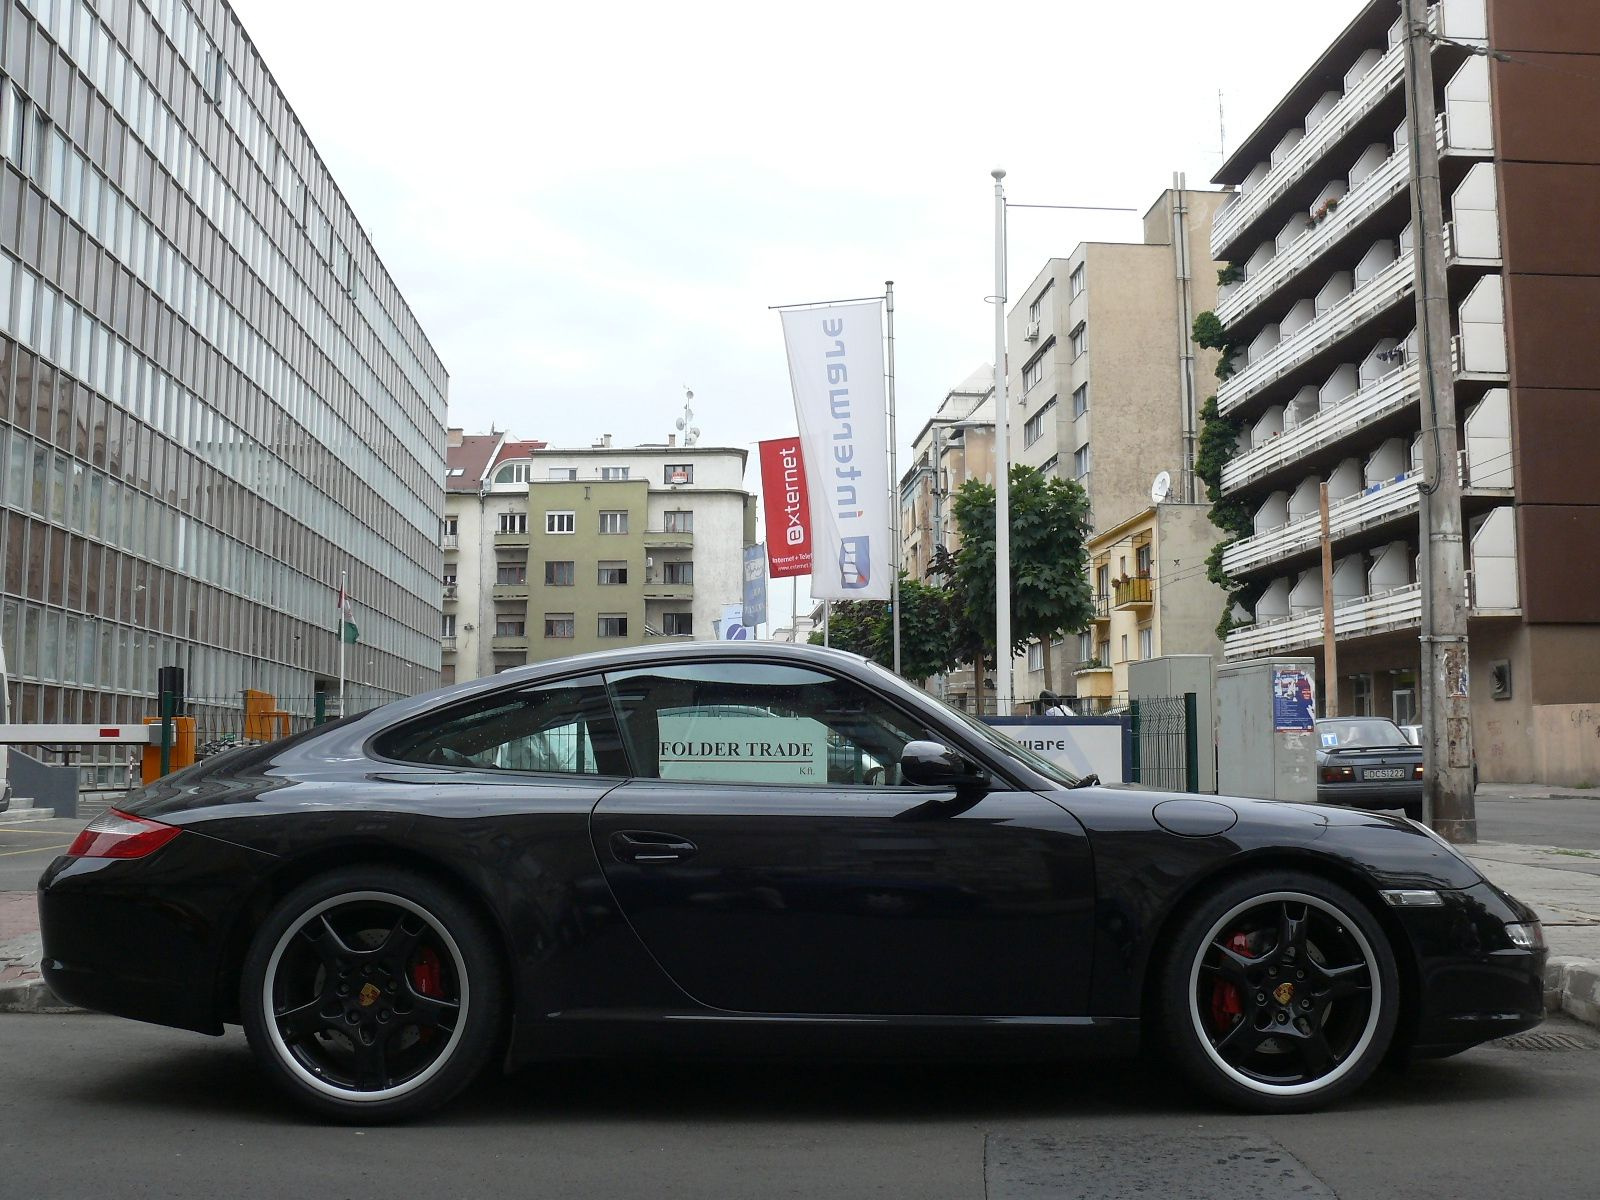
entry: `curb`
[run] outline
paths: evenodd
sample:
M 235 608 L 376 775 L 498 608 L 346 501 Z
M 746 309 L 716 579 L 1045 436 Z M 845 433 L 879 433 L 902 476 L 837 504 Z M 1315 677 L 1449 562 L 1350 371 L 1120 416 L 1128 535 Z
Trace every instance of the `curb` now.
M 1556 956 L 1548 959 L 1545 978 L 1545 1005 L 1548 1013 L 1563 1012 L 1576 1019 L 1592 1026 L 1600 1026 L 1600 961 L 1564 956 Z

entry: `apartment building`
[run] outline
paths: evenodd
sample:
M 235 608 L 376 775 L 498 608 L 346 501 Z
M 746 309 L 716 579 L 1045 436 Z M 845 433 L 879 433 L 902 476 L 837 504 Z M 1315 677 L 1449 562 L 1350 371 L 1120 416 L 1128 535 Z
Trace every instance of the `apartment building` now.
M 364 705 L 413 693 L 437 683 L 441 492 L 447 379 L 441 362 L 237 16 L 220 0 L 99 4 L 28 1 L 0 6 L 0 627 L 8 657 L 16 722 L 124 723 L 151 714 L 158 667 L 181 666 L 201 727 L 242 729 L 241 689 L 270 691 L 297 722 L 310 723 L 318 696 L 336 690 L 340 657 L 337 593 L 346 576 L 361 640 L 347 655 L 353 701 Z
M 1459 430 L 1463 520 L 1468 532 L 1470 683 L 1479 771 L 1484 780 L 1600 781 L 1595 750 L 1600 710 L 1600 475 L 1592 468 L 1600 398 L 1600 237 L 1594 217 L 1600 170 L 1600 8 L 1586 0 L 1441 0 L 1425 13 L 1433 47 L 1455 379 L 1445 404 Z M 1318 489 L 1330 487 L 1339 710 L 1416 720 L 1422 594 L 1418 582 L 1421 357 L 1418 353 L 1400 0 L 1369 0 L 1217 174 L 1235 193 L 1213 222 L 1211 254 L 1239 268 L 1215 308 L 1239 352 L 1217 408 L 1245 429 L 1222 486 L 1254 514 L 1252 533 L 1227 549 L 1224 566 L 1260 596 L 1224 645 L 1228 660 L 1289 653 L 1319 655 L 1322 630 Z
M 1145 214 L 1143 243 L 1083 243 L 1066 257 L 1051 259 L 1020 294 L 1008 317 L 1009 449 L 1012 461 L 1080 482 L 1089 494 L 1095 531 L 1113 530 L 1148 509 L 1154 476 L 1166 470 L 1174 482 L 1173 500 L 1190 503 L 1197 497 L 1192 474 L 1199 408 L 1213 389 L 1216 354 L 1195 347 L 1190 337 L 1194 315 L 1214 306 L 1219 270 L 1207 245 L 1214 214 L 1228 197 L 1224 192 L 1176 188 L 1165 191 Z M 1048 646 L 1032 646 L 1014 674 L 1017 697 L 1028 699 L 1047 686 L 1072 695 L 1080 656 L 1079 639 L 1068 638 Z M 1204 652 L 1203 647 L 1175 646 L 1169 652 Z
M 499 434 L 469 436 L 451 429 L 445 521 L 441 643 L 445 679 L 467 680 L 533 661 L 622 645 L 715 638 L 724 606 L 741 603 L 743 548 L 755 539 L 755 500 L 743 487 L 746 451 L 675 443 L 616 447 L 608 434 L 589 447 L 564 450 Z
M 960 541 L 951 512 L 952 495 L 969 480 L 994 483 L 994 370 L 987 363 L 946 394 L 932 417 L 925 422 L 912 441 L 911 467 L 902 473 L 900 482 L 902 567 L 910 577 L 926 581 L 937 548 L 954 551 Z M 926 682 L 932 693 L 962 708 L 976 709 L 981 701 L 994 699 L 993 680 L 986 682 L 969 665 Z

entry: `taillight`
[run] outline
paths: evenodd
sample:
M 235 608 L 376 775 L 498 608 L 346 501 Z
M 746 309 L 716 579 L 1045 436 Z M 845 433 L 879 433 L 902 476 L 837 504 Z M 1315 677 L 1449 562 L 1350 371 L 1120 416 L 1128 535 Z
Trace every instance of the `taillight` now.
M 169 842 L 181 832 L 180 828 L 123 813 L 114 809 L 108 811 L 80 832 L 65 853 L 70 857 L 135 859 L 147 856 Z
M 1424 778 L 1424 765 L 1421 763 L 1414 765 L 1412 778 L 1420 780 Z
M 1354 768 L 1350 766 L 1324 766 L 1321 770 L 1321 780 L 1326 783 L 1349 782 L 1353 781 L 1355 777 Z

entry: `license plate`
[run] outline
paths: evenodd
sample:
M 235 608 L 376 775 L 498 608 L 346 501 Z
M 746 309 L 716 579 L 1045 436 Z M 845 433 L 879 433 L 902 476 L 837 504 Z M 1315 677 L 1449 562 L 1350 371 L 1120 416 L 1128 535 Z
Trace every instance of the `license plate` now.
M 1394 767 L 1392 768 L 1368 768 L 1363 773 L 1363 780 L 1400 780 L 1406 778 L 1409 772 L 1404 768 Z

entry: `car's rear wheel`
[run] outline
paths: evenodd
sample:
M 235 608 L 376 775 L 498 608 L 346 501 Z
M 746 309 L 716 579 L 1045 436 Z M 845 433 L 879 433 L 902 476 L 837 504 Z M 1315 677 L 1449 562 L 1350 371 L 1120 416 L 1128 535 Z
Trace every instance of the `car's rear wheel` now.
M 444 1103 L 477 1076 L 493 1051 L 502 1018 L 504 984 L 494 948 L 480 921 L 455 893 L 424 876 L 391 868 L 351 867 L 320 876 L 299 887 L 275 906 L 255 935 L 242 971 L 242 1014 L 249 1043 L 261 1068 L 294 1099 L 326 1117 L 373 1124 L 412 1117 Z
M 1383 929 L 1363 904 L 1345 889 L 1313 875 L 1278 870 L 1235 879 L 1198 905 L 1174 936 L 1160 979 L 1166 1042 L 1184 1073 L 1204 1090 L 1239 1107 L 1266 1112 L 1302 1112 L 1337 1100 L 1361 1085 L 1382 1061 L 1394 1034 L 1399 1008 L 1399 983 L 1394 957 Z

